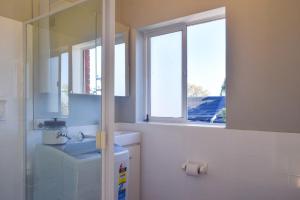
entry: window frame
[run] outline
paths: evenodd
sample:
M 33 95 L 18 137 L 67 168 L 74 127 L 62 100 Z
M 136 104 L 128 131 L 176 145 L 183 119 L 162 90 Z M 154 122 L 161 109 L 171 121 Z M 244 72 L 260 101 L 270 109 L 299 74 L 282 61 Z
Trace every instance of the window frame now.
M 146 69 L 146 73 L 147 93 L 146 91 L 147 97 L 147 112 L 145 113 L 149 114 L 149 119 L 150 121 L 154 121 L 161 122 L 159 121 L 178 122 L 182 122 L 181 123 L 186 121 L 186 109 L 184 109 L 184 105 L 186 105 L 187 99 L 185 98 L 187 90 L 185 87 L 186 77 L 186 65 L 185 67 L 186 61 L 186 54 L 184 50 L 187 44 L 186 37 L 186 27 L 182 24 L 174 24 L 174 25 L 158 28 L 157 28 L 145 33 L 144 37 L 146 46 L 145 48 L 146 52 L 146 57 L 145 55 L 147 65 Z M 151 38 L 154 37 L 163 35 L 171 33 L 175 33 L 176 32 L 181 32 L 181 44 L 182 48 L 181 55 L 181 69 L 182 73 L 181 94 L 182 92 L 181 105 L 181 114 L 182 116 L 178 118 L 172 117 L 155 117 L 151 115 Z
M 187 28 L 190 26 L 206 23 L 218 20 L 225 19 L 226 21 L 225 8 L 223 7 L 193 15 L 158 24 L 143 28 L 142 30 L 144 42 L 144 53 L 145 83 L 144 81 L 145 89 L 145 110 L 146 118 L 151 122 L 181 123 L 194 124 L 198 124 L 203 125 L 210 124 L 214 126 L 219 126 L 219 124 L 203 122 L 196 122 L 188 120 L 187 95 L 187 44 Z M 182 115 L 180 118 L 170 117 L 157 117 L 151 115 L 151 38 L 154 37 L 176 32 L 180 31 L 182 32 L 182 89 Z M 220 125 L 226 125 L 226 123 L 220 123 Z

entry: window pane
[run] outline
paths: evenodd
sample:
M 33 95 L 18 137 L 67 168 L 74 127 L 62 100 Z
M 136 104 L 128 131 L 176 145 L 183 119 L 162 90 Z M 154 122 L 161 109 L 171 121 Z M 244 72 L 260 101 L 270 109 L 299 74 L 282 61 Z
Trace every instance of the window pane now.
M 151 38 L 151 95 L 151 116 L 158 117 L 170 117 L 177 118 L 182 117 L 182 31 L 158 36 Z
M 225 93 L 226 47 L 225 19 L 213 21 L 187 27 L 187 57 L 188 65 L 187 69 L 188 75 L 188 119 L 195 121 L 218 122 L 225 122 Z
M 97 64 L 96 73 L 96 93 L 97 95 L 101 95 L 102 88 L 101 83 L 102 80 L 101 73 L 102 68 L 101 70 L 102 61 L 101 58 L 102 52 L 102 48 L 101 46 L 97 46 L 96 49 L 96 56 L 97 54 L 96 60 Z
M 115 96 L 125 96 L 126 94 L 126 80 L 125 82 L 126 76 L 125 70 L 126 68 L 125 51 L 126 45 L 125 47 L 125 43 L 123 43 L 115 45 L 115 87 L 114 85 L 115 91 Z
M 69 54 L 67 53 L 62 53 L 61 56 L 61 114 L 66 116 L 69 115 Z
M 85 93 L 90 94 L 101 95 L 101 46 L 96 47 L 98 48 L 93 48 L 84 50 L 84 85 Z
M 96 94 L 96 79 L 95 81 L 96 74 L 96 61 L 95 52 L 96 54 L 95 48 L 90 49 L 84 50 L 84 85 L 85 93 L 90 94 Z
M 50 113 L 58 113 L 59 111 L 59 95 L 58 84 L 57 84 L 59 81 L 59 57 L 56 56 L 49 59 L 49 67 L 47 73 L 48 77 L 48 84 L 46 83 L 49 92 L 47 92 L 48 94 L 48 110 L 46 110 Z

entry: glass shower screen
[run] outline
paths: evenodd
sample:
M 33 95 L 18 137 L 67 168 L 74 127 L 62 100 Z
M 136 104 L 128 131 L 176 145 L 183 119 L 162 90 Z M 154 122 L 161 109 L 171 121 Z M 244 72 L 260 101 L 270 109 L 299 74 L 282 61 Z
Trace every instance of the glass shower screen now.
M 97 130 L 101 130 L 101 96 L 88 94 L 87 90 L 97 92 L 97 87 L 91 87 L 102 80 L 97 71 L 101 66 L 101 52 L 98 58 L 97 47 L 101 45 L 102 22 L 102 0 L 86 0 L 59 11 L 33 20 L 26 24 L 26 53 L 27 85 L 27 99 L 26 164 L 26 182 L 27 200 L 101 200 L 101 151 L 96 149 L 95 137 Z M 83 93 L 73 92 L 79 90 Z

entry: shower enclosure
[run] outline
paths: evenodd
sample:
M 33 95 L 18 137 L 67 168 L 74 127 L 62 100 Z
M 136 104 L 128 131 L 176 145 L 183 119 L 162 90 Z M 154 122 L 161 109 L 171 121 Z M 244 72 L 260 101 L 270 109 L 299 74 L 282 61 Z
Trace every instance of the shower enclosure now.
M 94 200 L 120 198 L 122 190 L 116 191 L 114 165 L 114 152 L 124 153 L 124 160 L 126 160 L 126 151 L 122 149 L 113 149 L 114 105 L 114 24 L 114 1 L 106 0 L 52 1 L 38 1 L 39 15 L 24 24 L 26 44 L 26 133 L 25 141 L 26 147 L 26 200 L 44 200 L 49 199 L 74 200 L 87 199 Z M 118 165 L 125 165 L 122 159 Z

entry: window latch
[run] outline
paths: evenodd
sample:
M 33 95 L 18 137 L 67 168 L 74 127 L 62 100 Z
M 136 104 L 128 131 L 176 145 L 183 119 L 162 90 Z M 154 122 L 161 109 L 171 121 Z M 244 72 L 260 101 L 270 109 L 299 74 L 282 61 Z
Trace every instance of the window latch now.
M 149 116 L 148 113 L 143 121 L 145 122 L 149 122 Z

